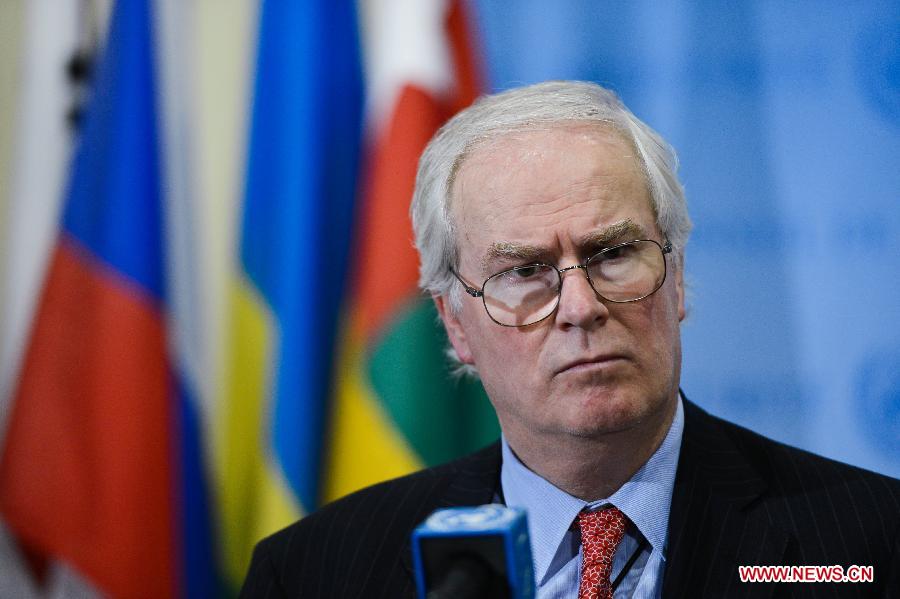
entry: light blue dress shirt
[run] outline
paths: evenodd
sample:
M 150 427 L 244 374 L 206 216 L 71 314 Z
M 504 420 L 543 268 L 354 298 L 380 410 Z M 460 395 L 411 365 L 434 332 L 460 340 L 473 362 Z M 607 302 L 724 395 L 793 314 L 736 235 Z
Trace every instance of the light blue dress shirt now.
M 629 526 L 613 560 L 612 581 L 616 578 L 636 551 L 641 551 L 614 593 L 615 598 L 660 598 L 665 563 L 664 554 L 668 530 L 668 519 L 684 424 L 683 407 L 679 396 L 676 412 L 669 430 L 661 445 L 641 468 L 621 488 L 608 498 L 587 502 L 572 496 L 553 485 L 523 465 L 502 437 L 501 481 L 505 504 L 526 509 L 533 556 L 538 599 L 562 598 L 577 598 L 580 579 L 581 553 L 579 533 L 572 525 L 578 513 L 584 509 L 593 510 L 611 504 L 623 512 L 635 527 Z

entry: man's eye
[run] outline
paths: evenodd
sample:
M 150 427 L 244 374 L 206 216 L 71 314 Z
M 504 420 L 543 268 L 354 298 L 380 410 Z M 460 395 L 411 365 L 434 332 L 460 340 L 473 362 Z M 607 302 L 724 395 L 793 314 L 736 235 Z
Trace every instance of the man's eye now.
M 611 260 L 627 258 L 633 255 L 635 251 L 634 245 L 624 245 L 619 247 L 615 247 L 605 250 L 602 254 L 602 258 L 605 260 Z
M 517 278 L 530 278 L 536 275 L 539 271 L 541 267 L 535 266 L 524 266 L 514 269 L 511 274 Z

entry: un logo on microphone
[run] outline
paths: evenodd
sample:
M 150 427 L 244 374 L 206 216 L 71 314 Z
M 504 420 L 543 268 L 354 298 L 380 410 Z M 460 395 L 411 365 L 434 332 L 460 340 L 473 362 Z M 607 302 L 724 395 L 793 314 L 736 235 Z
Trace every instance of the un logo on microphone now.
M 855 386 L 858 394 L 859 408 L 858 412 L 866 438 L 880 450 L 892 455 L 900 454 L 900 345 L 885 351 L 870 354 L 859 369 Z

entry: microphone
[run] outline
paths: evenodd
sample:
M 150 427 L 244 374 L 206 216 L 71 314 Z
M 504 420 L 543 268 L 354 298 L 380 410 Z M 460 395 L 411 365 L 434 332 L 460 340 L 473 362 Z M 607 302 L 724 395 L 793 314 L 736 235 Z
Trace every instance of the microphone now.
M 532 557 L 524 510 L 495 504 L 473 507 L 462 507 L 437 510 L 412 532 L 412 546 L 416 583 L 419 599 L 476 599 L 485 598 L 532 599 L 535 595 L 535 588 Z

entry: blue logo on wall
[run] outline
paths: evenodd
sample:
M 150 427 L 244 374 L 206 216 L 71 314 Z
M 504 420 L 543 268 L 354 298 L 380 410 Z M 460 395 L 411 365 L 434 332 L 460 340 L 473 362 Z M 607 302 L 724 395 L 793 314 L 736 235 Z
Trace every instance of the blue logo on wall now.
M 900 347 L 896 347 L 891 350 L 871 355 L 862 365 L 857 375 L 857 384 L 859 407 L 858 413 L 864 429 L 864 436 L 880 450 L 896 456 L 900 451 Z
M 888 20 L 866 29 L 860 37 L 857 56 L 858 72 L 863 94 L 878 112 L 887 120 L 896 125 L 900 125 L 900 28 L 895 20 Z

